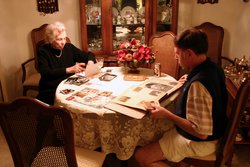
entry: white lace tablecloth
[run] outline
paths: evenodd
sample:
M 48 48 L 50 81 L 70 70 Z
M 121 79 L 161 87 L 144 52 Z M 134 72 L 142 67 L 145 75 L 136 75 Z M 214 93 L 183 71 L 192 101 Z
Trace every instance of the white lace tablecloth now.
M 152 119 L 148 114 L 141 119 L 136 119 L 110 110 L 103 108 L 99 109 L 72 101 L 67 100 L 65 99 L 71 95 L 69 94 L 65 95 L 59 92 L 65 89 L 72 89 L 76 91 L 83 89 L 86 85 L 77 86 L 66 84 L 63 82 L 57 87 L 55 104 L 67 108 L 71 113 L 73 118 L 75 135 L 75 145 L 93 150 L 101 146 L 103 152 L 107 153 L 115 153 L 120 160 L 127 160 L 133 155 L 134 151 L 137 146 L 142 146 L 159 139 L 168 128 L 168 122 L 164 119 Z M 102 69 L 103 72 L 110 71 L 118 76 L 110 82 L 104 81 L 100 81 L 99 78 L 92 78 L 89 82 L 93 88 L 97 88 L 103 90 L 110 90 L 116 95 L 122 92 L 130 86 L 141 83 L 142 82 L 128 81 L 123 81 L 124 73 L 123 68 L 119 67 L 107 67 Z M 147 75 L 149 79 L 153 77 L 153 70 L 142 68 L 139 73 Z M 162 76 L 166 77 L 173 78 L 167 75 Z

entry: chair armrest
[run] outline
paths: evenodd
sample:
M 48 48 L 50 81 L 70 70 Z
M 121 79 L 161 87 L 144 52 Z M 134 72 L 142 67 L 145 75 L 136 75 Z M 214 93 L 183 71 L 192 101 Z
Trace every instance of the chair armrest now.
M 21 64 L 22 70 L 22 84 L 26 79 L 26 73 L 27 73 L 26 69 L 26 65 L 33 61 L 35 61 L 35 58 L 31 58 L 29 59 L 23 63 Z

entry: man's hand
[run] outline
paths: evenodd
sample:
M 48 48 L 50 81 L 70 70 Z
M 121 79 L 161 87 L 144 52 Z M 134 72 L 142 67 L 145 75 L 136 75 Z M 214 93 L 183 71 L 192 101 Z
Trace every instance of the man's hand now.
M 185 74 L 181 77 L 180 78 L 178 81 L 182 83 L 185 83 L 187 79 L 187 76 L 189 75 Z

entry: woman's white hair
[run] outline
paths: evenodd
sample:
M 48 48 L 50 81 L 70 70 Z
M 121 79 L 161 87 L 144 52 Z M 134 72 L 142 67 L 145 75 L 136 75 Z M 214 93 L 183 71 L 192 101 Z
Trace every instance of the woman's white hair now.
M 62 34 L 66 36 L 65 37 L 67 36 L 66 31 L 65 25 L 63 23 L 59 22 L 55 22 L 55 23 L 50 24 L 46 27 L 45 34 L 45 41 L 51 43 L 55 40 L 57 36 L 62 35 Z

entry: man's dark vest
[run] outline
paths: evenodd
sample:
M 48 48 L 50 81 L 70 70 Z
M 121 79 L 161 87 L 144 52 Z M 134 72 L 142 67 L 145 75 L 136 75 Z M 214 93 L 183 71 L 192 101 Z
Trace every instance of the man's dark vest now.
M 213 130 L 213 134 L 210 136 L 205 140 L 203 140 L 192 135 L 183 130 L 177 126 L 176 127 L 177 131 L 183 136 L 188 139 L 195 141 L 210 141 L 218 139 L 223 136 L 224 133 L 226 128 L 227 120 L 226 110 L 227 102 L 227 92 L 225 84 L 225 78 L 224 73 L 221 68 L 219 68 L 216 64 L 212 62 L 207 57 L 207 60 L 193 69 L 188 76 L 187 80 L 183 87 L 182 91 L 179 97 L 179 101 L 177 107 L 176 113 L 183 118 L 186 118 L 186 106 L 188 91 L 190 87 L 190 86 L 194 81 L 198 81 L 202 83 L 203 86 L 207 89 L 210 94 L 212 98 L 212 108 Z

